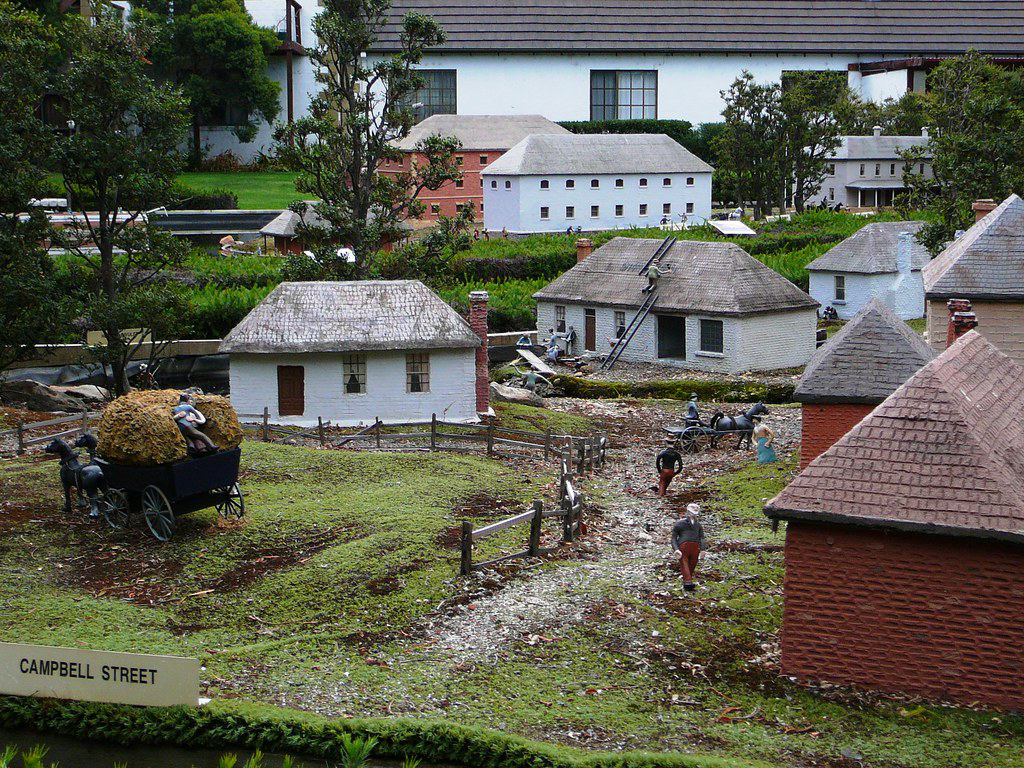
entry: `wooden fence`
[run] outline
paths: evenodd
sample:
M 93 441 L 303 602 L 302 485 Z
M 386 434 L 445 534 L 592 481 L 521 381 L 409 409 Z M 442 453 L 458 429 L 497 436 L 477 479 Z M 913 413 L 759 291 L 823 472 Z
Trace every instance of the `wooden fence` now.
M 542 500 L 534 500 L 532 509 L 515 516 L 475 529 L 470 521 L 462 521 L 460 571 L 461 575 L 468 575 L 473 571 L 508 560 L 526 557 L 534 557 L 554 551 L 556 547 L 540 548 L 541 527 L 544 519 L 550 517 L 560 517 L 562 522 L 562 543 L 572 542 L 586 530 L 582 517 L 584 499 L 582 493 L 576 489 L 567 461 L 563 459 L 560 470 L 559 485 L 560 489 L 558 507 L 545 511 Z M 473 563 L 472 552 L 474 543 L 507 528 L 530 523 L 530 529 L 527 549 L 483 562 Z
M 15 428 L 0 431 L 0 439 L 12 435 L 16 436 L 16 455 L 23 455 L 28 447 L 56 439 L 84 433 L 90 426 L 90 421 L 98 418 L 100 414 L 84 411 L 78 415 L 73 415 L 32 423 L 18 423 Z M 73 428 L 65 428 L 55 433 L 49 433 L 44 435 L 29 437 L 29 433 L 41 429 L 54 426 L 60 426 L 75 423 Z

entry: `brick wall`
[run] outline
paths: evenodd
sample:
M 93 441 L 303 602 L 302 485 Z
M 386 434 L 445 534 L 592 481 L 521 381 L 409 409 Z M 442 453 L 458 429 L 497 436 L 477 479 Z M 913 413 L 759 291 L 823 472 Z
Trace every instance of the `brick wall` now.
M 815 404 L 809 403 L 802 406 L 802 425 L 800 470 L 804 469 L 818 456 L 834 444 L 876 406 L 872 404 Z
M 788 525 L 785 549 L 786 576 L 782 636 L 782 674 L 891 692 L 898 692 L 1006 708 L 1024 708 L 1024 609 L 1024 546 L 1003 542 L 794 521 Z
M 488 149 L 478 150 L 464 150 L 455 154 L 457 158 L 462 158 L 461 168 L 462 174 L 461 187 L 454 181 L 445 182 L 436 190 L 422 189 L 417 196 L 427 207 L 422 219 L 426 221 L 435 221 L 442 215 L 453 217 L 457 212 L 456 205 L 472 201 L 476 208 L 477 220 L 482 220 L 483 189 L 480 172 L 503 154 L 503 150 Z M 420 165 L 426 165 L 426 156 L 421 153 L 405 152 L 402 163 L 385 163 L 380 169 L 379 173 L 392 175 L 402 172 L 409 172 L 414 162 Z

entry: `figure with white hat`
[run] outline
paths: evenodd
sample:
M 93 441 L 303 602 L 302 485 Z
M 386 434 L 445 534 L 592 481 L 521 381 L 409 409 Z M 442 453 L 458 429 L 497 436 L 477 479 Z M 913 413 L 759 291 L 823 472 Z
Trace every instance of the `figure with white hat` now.
M 699 557 L 701 551 L 707 548 L 707 541 L 701 523 L 699 522 L 700 508 L 699 504 L 689 503 L 679 520 L 673 525 L 671 540 L 673 556 L 679 560 L 679 569 L 684 581 L 684 590 L 695 590 L 695 585 L 693 580 Z

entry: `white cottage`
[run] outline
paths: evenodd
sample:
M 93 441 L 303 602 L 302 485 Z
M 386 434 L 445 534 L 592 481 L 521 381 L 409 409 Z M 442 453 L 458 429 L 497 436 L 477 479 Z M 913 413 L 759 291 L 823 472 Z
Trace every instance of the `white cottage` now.
M 662 221 L 702 223 L 711 215 L 711 167 L 665 134 L 566 134 L 528 136 L 482 171 L 485 228 L 519 233 L 564 231 L 570 228 L 590 231 L 659 225 Z
M 675 365 L 684 368 L 723 373 L 786 368 L 804 365 L 815 351 L 817 301 L 734 244 L 726 242 L 666 241 L 618 237 L 588 255 L 584 249 L 577 254 L 583 257 L 574 267 L 537 293 L 538 334 L 565 333 L 571 325 L 578 333 L 577 351 L 609 352 L 619 337 L 629 339 L 621 353 L 621 360 Z M 659 280 L 649 313 L 644 310 L 647 266 L 654 260 L 665 273 Z
M 904 320 L 922 317 L 926 311 L 922 269 L 929 261 L 929 252 L 914 238 L 925 222 L 918 221 L 899 221 L 868 224 L 808 265 L 810 295 L 823 306 L 832 306 L 842 320 L 850 319 L 873 298 L 877 298 Z
M 260 415 L 267 406 L 275 423 L 315 425 L 318 417 L 345 426 L 373 423 L 375 417 L 385 421 L 430 421 L 432 414 L 453 421 L 476 421 L 478 411 L 487 411 L 486 292 L 471 293 L 472 326 L 420 281 L 298 282 L 281 283 L 224 338 L 220 350 L 230 354 L 230 398 L 239 414 Z

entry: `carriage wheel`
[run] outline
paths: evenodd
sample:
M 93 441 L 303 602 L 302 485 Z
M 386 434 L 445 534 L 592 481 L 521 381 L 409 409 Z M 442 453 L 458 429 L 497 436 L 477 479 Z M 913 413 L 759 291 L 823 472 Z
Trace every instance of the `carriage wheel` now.
M 173 534 L 175 526 L 175 519 L 173 510 L 165 494 L 156 486 L 150 485 L 145 488 L 142 494 L 142 510 L 147 524 L 152 534 L 157 540 L 164 542 L 170 539 Z
M 100 507 L 103 516 L 108 525 L 115 530 L 123 529 L 129 526 L 130 507 L 127 495 L 120 489 L 108 489 L 101 500 Z
M 244 515 L 245 511 L 244 502 L 244 496 L 237 482 L 228 488 L 222 489 L 220 493 L 227 493 L 226 497 L 224 501 L 215 505 L 216 510 L 222 518 L 227 519 L 235 518 L 240 520 Z
M 712 443 L 712 439 L 710 435 L 704 431 L 695 429 L 684 433 L 680 435 L 680 446 L 683 452 L 688 453 L 695 454 L 709 447 Z

